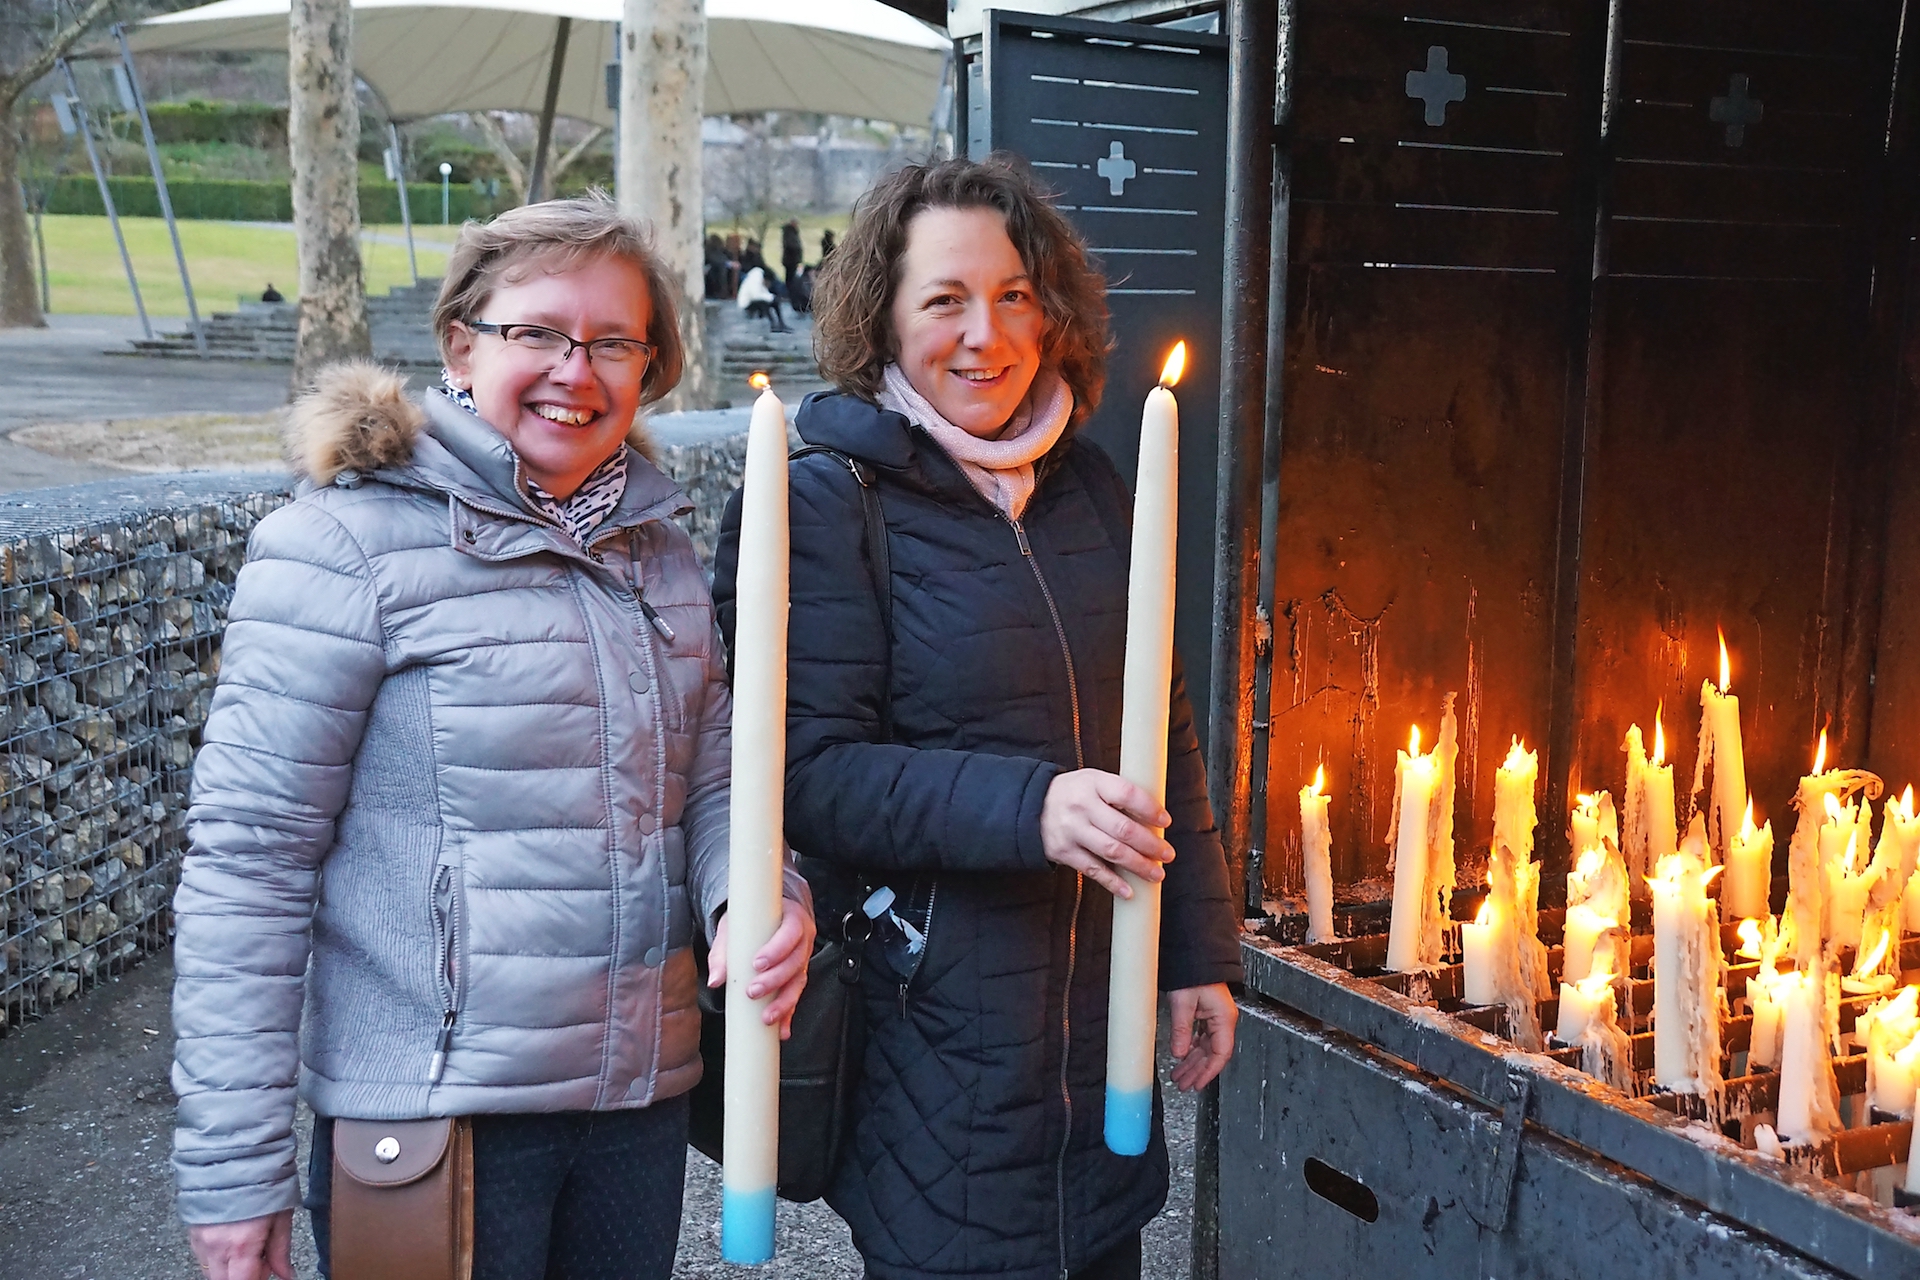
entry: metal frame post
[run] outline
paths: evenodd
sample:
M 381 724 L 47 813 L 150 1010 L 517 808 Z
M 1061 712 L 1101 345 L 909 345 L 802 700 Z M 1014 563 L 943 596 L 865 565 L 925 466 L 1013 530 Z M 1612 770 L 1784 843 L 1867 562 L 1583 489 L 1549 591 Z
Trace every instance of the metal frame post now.
M 122 86 L 129 101 L 125 104 L 137 115 L 142 129 L 145 147 L 156 186 L 157 198 L 169 232 L 189 314 L 189 322 L 197 353 L 203 358 L 208 355 L 208 345 L 197 309 L 197 304 L 170 196 L 142 88 L 137 76 L 123 24 L 117 23 L 111 28 L 119 47 L 124 75 Z
M 389 136 L 400 212 L 407 246 L 410 270 L 413 282 L 418 285 L 420 278 L 411 219 L 407 186 L 407 175 L 401 138 L 396 122 L 389 116 Z
M 526 193 L 528 204 L 544 199 L 544 189 L 548 182 L 552 130 L 569 41 L 572 18 L 563 15 L 557 21 L 549 71 L 539 123 L 535 153 Z
M 90 119 L 80 95 L 76 79 L 68 62 L 63 57 L 56 64 L 68 87 L 70 107 L 78 130 L 82 138 L 117 245 L 144 333 L 149 341 L 155 337 L 144 303 L 110 189 L 91 131 Z

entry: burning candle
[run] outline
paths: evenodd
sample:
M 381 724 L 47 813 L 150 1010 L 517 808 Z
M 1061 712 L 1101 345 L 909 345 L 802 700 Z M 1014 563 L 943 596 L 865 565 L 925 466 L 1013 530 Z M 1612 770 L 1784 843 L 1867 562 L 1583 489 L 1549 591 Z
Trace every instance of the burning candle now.
M 1861 833 L 1856 804 L 1849 803 L 1843 806 L 1830 793 L 1822 797 L 1829 816 L 1819 833 L 1820 856 L 1827 873 L 1825 938 L 1836 948 L 1858 947 L 1871 879 L 1869 873 L 1860 866 Z
M 1149 793 L 1156 806 L 1164 804 L 1172 655 L 1177 528 L 1178 406 L 1171 389 L 1185 368 L 1185 343 L 1180 341 L 1169 355 L 1159 384 L 1149 392 L 1143 409 L 1133 517 L 1121 731 L 1120 774 Z M 1146 1151 L 1150 1134 L 1154 1080 L 1161 886 L 1124 873 L 1132 896 L 1114 899 L 1104 1134 L 1109 1149 L 1122 1156 L 1138 1156 Z
M 1718 1093 L 1721 1084 L 1719 1015 L 1721 958 L 1717 906 L 1705 891 L 1720 868 L 1705 868 L 1706 842 L 1699 818 L 1680 851 L 1663 859 L 1650 886 L 1653 898 L 1655 1003 L 1654 1008 L 1655 1083 L 1674 1092 L 1707 1095 Z
M 1840 1127 L 1827 1035 L 1827 981 L 1816 963 L 1815 969 L 1781 974 L 1775 990 L 1781 1006 L 1782 1040 L 1776 1129 L 1782 1139 L 1800 1142 L 1816 1142 Z
M 1576 858 L 1589 849 L 1598 848 L 1600 844 L 1599 825 L 1599 794 L 1581 794 L 1576 797 L 1575 806 L 1570 819 L 1570 847 Z
M 1500 948 L 1499 934 L 1505 922 L 1497 915 L 1495 904 L 1490 897 L 1482 906 L 1475 920 L 1461 925 L 1463 966 L 1463 998 L 1468 1005 L 1492 1005 L 1500 1002 L 1500 994 L 1495 975 L 1496 956 Z
M 1307 941 L 1311 944 L 1329 942 L 1335 938 L 1333 919 L 1333 890 L 1330 860 L 1330 796 L 1324 795 L 1325 773 L 1323 764 L 1317 768 L 1313 783 L 1300 791 L 1301 838 L 1308 911 Z
M 1624 749 L 1629 755 L 1625 816 L 1625 844 L 1623 852 L 1635 893 L 1644 895 L 1644 888 L 1662 859 L 1676 851 L 1677 835 L 1672 765 L 1664 763 L 1665 749 L 1662 709 L 1656 712 L 1653 756 L 1649 759 L 1645 751 L 1642 733 L 1637 723 L 1629 728 Z
M 1611 972 L 1601 968 L 1584 981 L 1560 984 L 1559 1019 L 1554 1033 L 1560 1042 L 1581 1050 L 1580 1070 L 1623 1090 L 1632 1088 L 1632 1056 L 1630 1039 L 1618 1025 L 1614 987 L 1616 980 Z
M 1779 1057 L 1782 1006 L 1777 989 L 1777 960 L 1783 944 L 1773 918 L 1743 920 L 1737 929 L 1741 943 L 1737 955 L 1759 961 L 1759 971 L 1747 980 L 1747 1003 L 1752 1019 L 1748 1058 L 1748 1071 L 1777 1066 Z
M 1788 849 L 1789 895 L 1786 916 L 1791 921 L 1795 958 L 1804 970 L 1821 951 L 1825 930 L 1830 926 L 1826 899 L 1829 885 L 1828 858 L 1823 855 L 1824 833 L 1830 821 L 1828 802 L 1857 783 L 1847 770 L 1826 770 L 1827 734 L 1824 728 L 1819 735 L 1812 774 L 1801 777 L 1793 803 L 1799 814 Z
M 1578 982 L 1592 973 L 1598 944 L 1611 938 L 1629 916 L 1629 887 L 1625 867 L 1616 845 L 1602 834 L 1601 843 L 1580 853 L 1575 869 L 1567 876 L 1567 906 L 1563 943 L 1562 982 Z
M 1909 986 L 1894 996 L 1881 1000 L 1857 1020 L 1865 1025 L 1865 1048 L 1867 1055 L 1867 1093 L 1874 1109 L 1905 1118 L 1913 1116 L 1916 1091 L 1916 1067 L 1920 1067 L 1920 987 Z
M 1696 797 L 1702 793 L 1709 762 L 1714 770 L 1713 790 L 1707 807 L 1709 846 L 1716 861 L 1724 862 L 1735 837 L 1734 816 L 1747 801 L 1738 698 L 1730 693 L 1730 662 L 1723 632 L 1719 639 L 1719 682 L 1717 690 L 1711 681 L 1703 681 L 1701 693 L 1702 716 L 1693 792 Z M 1761 914 L 1758 910 L 1741 914 Z
M 1895 974 L 1882 971 L 1882 967 L 1890 957 L 1894 935 L 1876 921 L 1869 926 L 1863 926 L 1863 936 L 1853 971 L 1842 980 L 1842 989 L 1849 994 L 1860 995 L 1877 994 L 1891 989 L 1897 982 Z
M 1408 750 L 1397 753 L 1394 828 L 1394 883 L 1386 967 L 1391 971 L 1410 971 L 1420 968 L 1421 932 L 1427 873 L 1429 819 L 1438 778 L 1438 764 L 1434 753 L 1420 754 L 1418 725 L 1411 730 Z
M 761 374 L 756 377 L 762 391 L 752 411 L 744 473 L 739 550 L 730 808 L 722 1249 L 726 1261 L 751 1265 L 773 1257 L 779 1092 L 780 1030 L 761 1021 L 772 991 L 756 1000 L 746 996 L 755 954 L 770 940 L 781 919 L 785 758 L 789 549 L 787 431 L 784 405 Z
M 1771 878 L 1771 863 L 1774 840 L 1770 821 L 1757 830 L 1754 826 L 1752 800 L 1749 796 L 1739 830 L 1734 836 L 1726 858 L 1727 871 L 1722 887 L 1722 905 L 1729 914 L 1740 917 L 1759 917 L 1768 915 Z
M 1535 1002 L 1552 994 L 1545 949 L 1537 938 L 1539 865 L 1531 860 L 1537 818 L 1534 795 L 1538 774 L 1538 758 L 1515 738 L 1504 763 L 1497 769 L 1492 847 L 1489 856 L 1489 909 L 1484 993 L 1508 1009 L 1511 1038 L 1522 1047 L 1533 1051 L 1543 1047 Z
M 1565 923 L 1561 980 L 1563 984 L 1585 980 L 1592 971 L 1596 946 L 1602 938 L 1610 935 L 1620 926 L 1617 919 L 1601 915 L 1586 904 L 1567 907 Z

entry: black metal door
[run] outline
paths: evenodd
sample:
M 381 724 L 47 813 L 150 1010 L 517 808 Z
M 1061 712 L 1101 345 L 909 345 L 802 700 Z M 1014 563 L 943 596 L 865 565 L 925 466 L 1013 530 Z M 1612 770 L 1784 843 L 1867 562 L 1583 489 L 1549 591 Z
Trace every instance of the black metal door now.
M 1176 638 L 1203 742 L 1211 641 L 1226 162 L 1226 42 L 1209 34 L 992 11 L 981 49 L 969 51 L 958 118 L 967 122 L 968 150 L 977 159 L 994 150 L 1018 154 L 1057 192 L 1057 206 L 1081 229 L 1106 274 L 1115 345 L 1102 406 L 1087 428 L 1131 482 L 1136 466 L 1141 406 L 1174 342 L 1185 339 L 1190 360 L 1178 390 L 1181 422 L 1180 533 Z

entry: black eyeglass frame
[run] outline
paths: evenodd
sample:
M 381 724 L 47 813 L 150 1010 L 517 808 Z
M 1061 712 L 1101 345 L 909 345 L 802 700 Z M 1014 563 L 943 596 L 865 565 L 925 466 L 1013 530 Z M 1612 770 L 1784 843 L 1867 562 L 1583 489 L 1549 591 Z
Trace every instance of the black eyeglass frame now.
M 567 349 L 552 368 L 558 368 L 569 360 L 576 349 L 586 348 L 589 364 L 593 365 L 595 345 L 614 341 L 639 348 L 642 354 L 640 372 L 644 375 L 657 353 L 657 348 L 641 340 L 623 337 L 609 337 L 583 341 L 572 339 L 569 335 L 546 326 L 522 322 L 496 323 L 473 320 L 460 322 L 474 332 L 499 336 L 509 344 L 513 340 L 509 330 L 530 330 L 551 335 L 568 344 Z

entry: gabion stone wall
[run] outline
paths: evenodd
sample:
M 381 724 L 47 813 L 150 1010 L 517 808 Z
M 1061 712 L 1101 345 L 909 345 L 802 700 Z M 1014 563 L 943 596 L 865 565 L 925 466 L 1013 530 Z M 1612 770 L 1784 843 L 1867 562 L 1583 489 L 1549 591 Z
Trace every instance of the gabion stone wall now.
M 219 638 L 248 536 L 259 519 L 286 500 L 278 476 L 240 473 L 135 479 L 0 496 L 0 850 L 0 1027 L 40 1013 L 171 941 L 171 896 L 177 882 L 191 767 L 218 670 Z

